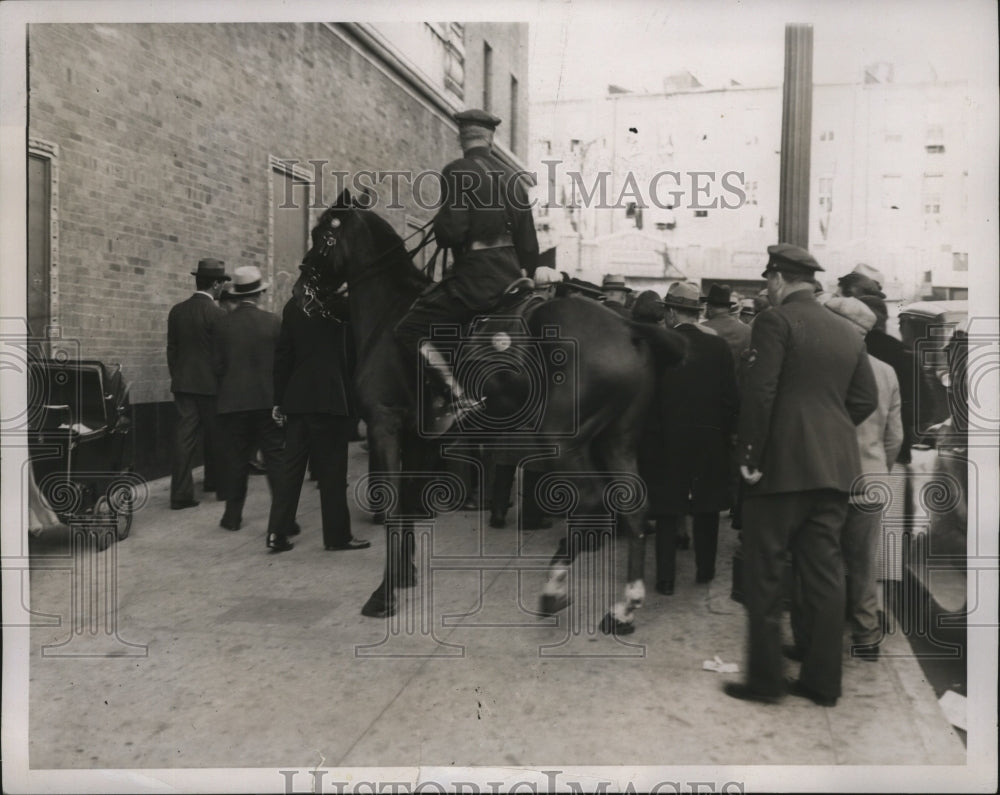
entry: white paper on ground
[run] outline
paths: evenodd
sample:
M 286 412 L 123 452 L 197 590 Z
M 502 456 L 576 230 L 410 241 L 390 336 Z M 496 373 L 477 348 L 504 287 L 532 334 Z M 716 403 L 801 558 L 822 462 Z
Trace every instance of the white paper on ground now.
M 705 660 L 702 666 L 703 670 L 715 671 L 721 673 L 739 673 L 739 666 L 735 663 L 725 663 L 717 654 L 713 660 Z

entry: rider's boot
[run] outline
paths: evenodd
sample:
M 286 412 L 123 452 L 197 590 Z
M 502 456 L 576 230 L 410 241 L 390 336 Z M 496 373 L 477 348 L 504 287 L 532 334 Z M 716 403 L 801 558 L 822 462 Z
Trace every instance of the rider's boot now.
M 427 431 L 430 436 L 439 436 L 445 433 L 462 417 L 484 405 L 486 399 L 476 399 L 468 397 L 456 380 L 451 366 L 441 354 L 430 342 L 424 341 L 420 347 L 420 353 L 429 366 L 443 382 L 450 394 L 450 402 L 444 406 L 442 411 L 435 414 Z

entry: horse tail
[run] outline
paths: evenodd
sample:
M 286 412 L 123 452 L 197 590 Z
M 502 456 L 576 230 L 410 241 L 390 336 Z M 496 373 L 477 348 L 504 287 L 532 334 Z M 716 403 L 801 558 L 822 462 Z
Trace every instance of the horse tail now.
M 686 356 L 688 344 L 686 339 L 680 334 L 674 331 L 655 324 L 631 321 L 627 321 L 634 341 L 643 340 L 648 343 L 652 351 L 658 367 L 674 366 L 680 363 Z

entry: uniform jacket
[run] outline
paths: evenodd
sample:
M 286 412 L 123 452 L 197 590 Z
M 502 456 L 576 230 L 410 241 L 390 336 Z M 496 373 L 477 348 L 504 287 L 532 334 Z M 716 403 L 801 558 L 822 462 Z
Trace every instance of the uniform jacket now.
M 196 292 L 189 298 L 173 306 L 168 315 L 167 346 L 167 360 L 171 381 L 171 392 L 210 395 L 216 394 L 217 386 L 212 364 L 212 342 L 215 324 L 227 314 L 206 293 Z
M 901 417 L 903 429 L 903 441 L 897 458 L 900 463 L 909 463 L 911 459 L 910 449 L 913 439 L 915 425 L 913 408 L 914 380 L 913 354 L 905 348 L 901 341 L 884 332 L 872 329 L 865 339 L 869 355 L 893 367 L 898 382 L 901 404 Z
M 307 316 L 293 299 L 287 302 L 283 310 L 280 333 L 274 357 L 274 401 L 286 414 L 325 413 L 337 416 L 351 416 L 356 412 L 351 380 L 349 327 L 345 323 L 318 315 Z
M 445 167 L 442 176 L 442 204 L 434 220 L 433 227 L 438 244 L 451 249 L 455 258 L 453 271 L 448 280 L 451 292 L 471 307 L 478 309 L 490 306 L 509 284 L 521 276 L 521 269 L 532 275 L 538 263 L 539 249 L 526 189 L 522 179 L 486 147 L 476 147 Z M 488 244 L 502 241 L 509 236 L 513 243 L 513 253 L 506 249 L 469 250 L 473 241 Z
M 862 338 L 848 321 L 823 308 L 809 291 L 797 291 L 787 296 L 782 304 L 758 315 L 754 322 L 744 381 L 739 429 L 739 463 L 762 472 L 760 482 L 746 489 L 746 496 L 827 489 L 848 493 L 861 468 L 855 427 L 878 407 L 878 390 Z
M 889 365 L 877 359 L 871 358 L 870 363 L 876 380 L 878 392 L 878 405 L 871 415 L 858 425 L 856 429 L 863 476 L 874 476 L 876 480 L 888 473 L 896 459 L 903 440 L 900 391 L 895 373 Z
M 674 328 L 688 340 L 688 352 L 684 361 L 676 367 L 664 369 L 659 378 L 653 404 L 641 439 L 639 452 L 640 470 L 647 485 L 653 515 L 713 512 L 729 507 L 729 477 L 730 437 L 735 433 L 739 410 L 739 400 L 734 368 L 728 346 L 720 336 L 704 333 L 698 325 L 683 322 Z
M 750 346 L 751 327 L 730 315 L 723 315 L 705 320 L 702 325 L 716 331 L 720 337 L 725 340 L 729 347 L 734 361 L 734 366 L 738 363 L 744 351 Z
M 238 308 L 223 317 L 217 325 L 213 349 L 214 367 L 218 381 L 217 413 L 221 414 L 262 409 L 270 410 L 274 405 L 274 358 L 280 332 L 281 321 L 275 314 L 262 310 L 250 303 L 241 303 Z

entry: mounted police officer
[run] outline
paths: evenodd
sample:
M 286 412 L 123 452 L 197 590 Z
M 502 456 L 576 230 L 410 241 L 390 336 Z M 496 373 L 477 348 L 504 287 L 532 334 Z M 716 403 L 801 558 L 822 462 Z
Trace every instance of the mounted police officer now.
M 449 361 L 427 338 L 435 324 L 465 324 L 496 305 L 509 285 L 523 276 L 522 270 L 531 276 L 537 267 L 539 250 L 526 187 L 520 176 L 492 152 L 493 135 L 500 119 L 481 110 L 467 110 L 455 115 L 463 157 L 448 164 L 442 174 L 442 204 L 434 220 L 433 227 L 438 245 L 453 252 L 454 266 L 441 282 L 423 292 L 396 327 L 396 335 L 410 360 L 414 362 L 417 352 L 440 377 L 451 396 L 451 404 L 444 415 L 436 419 L 433 433 L 444 433 L 462 414 L 478 407 L 482 401 L 467 397 L 455 379 Z

